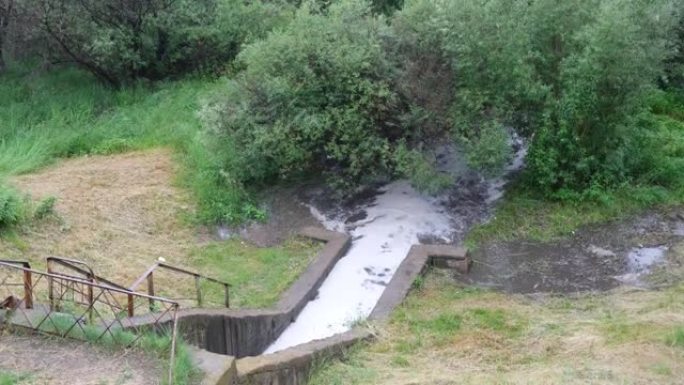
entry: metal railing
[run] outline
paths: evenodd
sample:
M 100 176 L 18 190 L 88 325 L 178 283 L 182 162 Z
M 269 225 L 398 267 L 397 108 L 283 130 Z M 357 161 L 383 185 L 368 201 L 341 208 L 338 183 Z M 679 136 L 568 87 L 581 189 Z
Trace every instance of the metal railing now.
M 206 303 L 202 287 L 202 282 L 207 282 L 221 287 L 222 295 L 222 300 L 220 306 L 230 307 L 230 284 L 216 279 L 204 276 L 198 273 L 170 265 L 160 261 L 154 264 L 127 289 L 135 292 L 146 280 L 147 284 L 147 294 L 150 296 L 155 296 L 155 271 L 160 270 L 165 270 L 183 275 L 192 277 L 194 279 L 195 295 L 194 301 L 197 307 L 203 307 Z M 151 309 L 154 308 L 154 300 L 151 299 L 149 305 Z
M 173 383 L 173 366 L 177 334 L 178 302 L 164 298 L 152 296 L 96 281 L 96 277 L 89 268 L 82 268 L 86 276 L 82 278 L 59 273 L 42 272 L 31 269 L 27 262 L 7 261 L 0 261 L 0 315 L 6 325 L 26 329 L 45 334 L 49 334 L 95 342 L 103 340 L 127 346 L 134 346 L 145 334 L 166 332 L 170 334 L 171 344 L 169 371 L 169 383 Z M 148 303 L 155 303 L 154 309 L 149 307 Z M 71 265 L 75 261 L 66 261 Z

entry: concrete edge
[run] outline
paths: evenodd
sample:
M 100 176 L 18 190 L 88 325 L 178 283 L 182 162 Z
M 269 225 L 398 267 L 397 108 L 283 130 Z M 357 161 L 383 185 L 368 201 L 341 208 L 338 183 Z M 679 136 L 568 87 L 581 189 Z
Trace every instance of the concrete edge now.
M 371 340 L 375 335 L 368 329 L 358 328 L 323 339 L 316 340 L 274 353 L 260 356 L 242 358 L 237 360 L 237 373 L 238 383 L 242 385 L 301 384 L 307 379 L 311 369 L 321 360 L 340 357 L 344 354 L 349 347 L 359 342 Z
M 470 262 L 466 248 L 446 245 L 413 245 L 407 256 L 402 262 L 396 271 L 368 318 L 372 321 L 387 319 L 391 314 L 395 308 L 401 304 L 407 296 L 412 288 L 416 278 L 424 273 L 428 265 L 435 265 L 439 267 L 455 268 L 461 271 L 467 272 Z
M 324 247 L 301 275 L 281 296 L 281 298 L 276 305 L 276 308 L 285 313 L 289 313 L 294 319 L 306 304 L 317 295 L 318 289 L 339 260 L 346 254 L 351 244 L 351 238 L 349 235 L 314 227 L 306 227 L 301 230 L 298 235 L 321 241 L 326 242 Z
M 237 373 L 238 383 L 242 385 L 300 385 L 306 383 L 310 371 L 317 360 L 335 358 L 343 355 L 346 349 L 354 344 L 364 340 L 370 340 L 375 336 L 370 330 L 363 328 L 356 328 L 347 332 L 334 335 L 330 337 L 295 346 L 272 354 L 237 359 Z M 423 273 L 430 264 L 440 267 L 454 268 L 467 272 L 470 260 L 466 249 L 447 245 L 414 245 L 390 281 L 368 319 L 372 321 L 380 321 L 388 319 L 394 309 L 402 303 L 412 288 L 416 278 Z
M 233 385 L 237 380 L 236 359 L 233 357 L 209 352 L 203 349 L 199 349 L 194 347 L 189 347 L 193 362 L 196 366 L 204 375 L 201 381 L 200 385 Z

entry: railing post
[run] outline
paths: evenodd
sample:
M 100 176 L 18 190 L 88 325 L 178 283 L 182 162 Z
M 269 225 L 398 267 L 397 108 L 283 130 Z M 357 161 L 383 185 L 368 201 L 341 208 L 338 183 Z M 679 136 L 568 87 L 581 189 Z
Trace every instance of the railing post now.
M 201 287 L 200 276 L 195 276 L 195 283 L 197 294 L 197 299 L 198 307 L 202 307 L 203 298 L 202 297 Z
M 23 274 L 24 288 L 24 304 L 26 309 L 33 309 L 33 292 L 32 294 L 33 287 L 32 280 L 32 276 L 30 271 L 24 270 Z
M 226 284 L 224 284 L 225 298 L 225 306 L 226 308 L 230 308 L 229 291 L 229 289 L 230 285 Z
M 155 294 L 153 272 L 150 272 L 147 278 L 148 290 L 148 294 L 151 296 L 155 296 Z M 154 312 L 155 303 L 154 299 L 150 298 L 149 299 L 149 307 L 150 311 Z
M 48 294 L 50 309 L 52 311 L 57 310 L 55 309 L 54 296 L 54 281 L 52 276 L 53 272 L 52 265 L 52 261 L 48 258 L 47 265 L 47 271 L 49 275 L 47 278 L 48 286 Z
M 128 298 L 127 309 L 128 317 L 133 317 L 134 315 L 134 298 L 132 294 L 128 294 L 127 296 Z
M 94 292 L 92 284 L 95 284 L 95 278 L 92 274 L 88 274 L 88 279 L 91 284 L 92 285 L 88 285 L 87 292 L 87 298 L 89 306 L 88 311 L 88 320 L 90 324 L 92 324 L 93 318 L 94 296 Z

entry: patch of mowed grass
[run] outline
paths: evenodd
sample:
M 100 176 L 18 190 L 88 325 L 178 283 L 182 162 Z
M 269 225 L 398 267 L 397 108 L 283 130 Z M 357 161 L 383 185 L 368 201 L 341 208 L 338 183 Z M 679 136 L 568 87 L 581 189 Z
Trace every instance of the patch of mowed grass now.
M 684 325 L 675 328 L 669 332 L 665 340 L 668 345 L 673 347 L 677 347 L 679 348 L 684 349 Z
M 493 309 L 483 308 L 468 309 L 465 313 L 465 317 L 468 327 L 475 329 L 482 329 L 496 332 L 511 338 L 519 336 L 524 329 L 526 323 L 523 318 L 503 309 L 497 308 Z
M 23 383 L 30 377 L 27 375 L 14 373 L 0 369 L 0 385 L 18 385 Z
M 192 264 L 201 271 L 210 271 L 212 276 L 222 281 L 231 283 L 232 287 L 230 297 L 232 307 L 266 307 L 274 304 L 280 296 L 299 276 L 306 268 L 322 245 L 317 242 L 301 238 L 292 238 L 280 246 L 268 248 L 257 248 L 237 239 L 213 243 L 194 250 L 191 255 Z M 210 291 L 206 295 L 219 298 L 222 294 L 221 288 L 214 285 L 206 288 Z
M 399 308 L 395 310 L 390 321 L 390 328 L 393 332 L 393 351 L 402 354 L 410 354 L 428 346 L 443 347 L 455 342 L 455 337 L 472 333 L 494 333 L 505 338 L 517 338 L 523 333 L 528 322 L 525 318 L 512 310 L 494 306 L 490 307 L 476 306 L 493 294 L 481 289 L 457 286 L 443 271 L 433 271 L 429 277 L 424 278 L 420 289 L 413 292 Z M 470 305 L 471 300 L 474 304 Z
M 60 158 L 97 154 L 105 155 L 155 147 L 173 147 L 183 168 L 181 183 L 193 192 L 199 204 L 198 217 L 202 222 L 222 222 L 237 223 L 259 214 L 250 201 L 246 191 L 225 181 L 222 176 L 219 161 L 209 154 L 204 144 L 201 121 L 198 112 L 203 99 L 221 87 L 221 82 L 202 79 L 188 79 L 181 81 L 134 85 L 118 90 L 107 88 L 85 72 L 69 67 L 43 71 L 34 70 L 33 66 L 27 65 L 21 68 L 14 66 L 0 76 L 0 186 L 6 185 L 8 177 L 33 171 Z M 224 151 L 230 155 L 232 149 L 228 148 Z

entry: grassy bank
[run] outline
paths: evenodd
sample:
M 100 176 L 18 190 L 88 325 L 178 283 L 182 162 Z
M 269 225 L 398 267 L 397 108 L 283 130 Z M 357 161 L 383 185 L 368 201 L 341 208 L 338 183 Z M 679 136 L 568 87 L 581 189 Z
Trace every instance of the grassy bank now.
M 11 69 L 0 76 L 0 223 L 3 217 L 3 208 L 25 218 L 28 214 L 3 202 L 2 196 L 16 196 L 10 205 L 17 206 L 17 192 L 7 191 L 7 177 L 34 171 L 61 158 L 98 154 L 110 154 L 161 146 L 174 148 L 183 167 L 180 182 L 192 191 L 199 203 L 198 218 L 203 221 L 239 222 L 256 211 L 248 201 L 243 191 L 222 184 L 218 166 L 210 154 L 205 150 L 200 132 L 201 124 L 198 115 L 199 106 L 204 97 L 220 87 L 219 81 L 196 79 L 150 85 L 141 84 L 119 90 L 113 90 L 103 86 L 87 73 L 71 68 L 62 68 L 44 72 L 25 67 Z
M 543 297 L 535 299 L 528 297 L 502 294 L 457 286 L 447 274 L 435 270 L 393 315 L 389 323 L 377 325 L 378 342 L 358 347 L 342 361 L 323 365 L 313 375 L 311 385 L 396 384 L 429 383 L 434 384 L 586 384 L 677 383 L 684 375 L 684 348 L 682 337 L 684 307 L 680 299 L 684 293 L 684 286 L 680 285 L 663 291 L 620 291 L 602 295 L 587 294 L 574 297 Z

